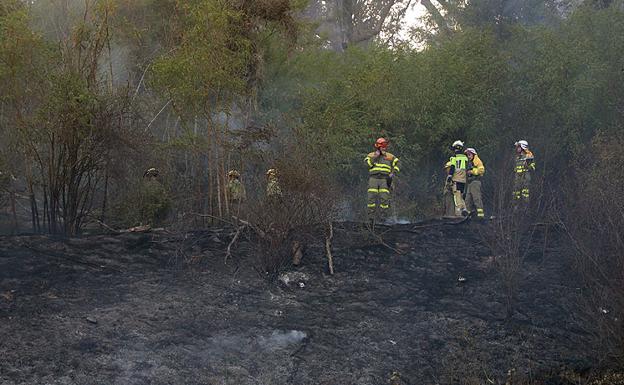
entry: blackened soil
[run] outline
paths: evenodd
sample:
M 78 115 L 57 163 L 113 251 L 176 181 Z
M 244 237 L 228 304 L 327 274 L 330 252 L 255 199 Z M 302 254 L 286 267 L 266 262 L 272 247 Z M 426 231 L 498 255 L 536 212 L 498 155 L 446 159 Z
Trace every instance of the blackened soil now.
M 543 244 L 543 230 L 536 234 L 533 250 L 524 262 L 512 320 L 506 318 L 506 298 L 495 258 L 479 236 L 489 225 L 476 224 L 448 225 L 432 222 L 413 231 L 411 225 L 378 228 L 375 236 L 359 224 L 336 224 L 334 244 L 335 276 L 328 276 L 322 242 L 308 244 L 303 266 L 270 283 L 259 271 L 255 250 L 242 242 L 230 262 L 224 266 L 224 251 L 233 234 L 225 228 L 180 235 L 166 233 L 103 235 L 67 240 L 38 236 L 0 237 L 0 384 L 245 384 L 368 385 L 387 384 L 394 371 L 396 384 L 505 384 L 508 371 L 515 368 L 516 375 L 544 383 L 566 383 L 557 373 L 582 369 L 591 363 L 584 336 L 574 322 L 574 301 L 578 288 L 555 244 Z

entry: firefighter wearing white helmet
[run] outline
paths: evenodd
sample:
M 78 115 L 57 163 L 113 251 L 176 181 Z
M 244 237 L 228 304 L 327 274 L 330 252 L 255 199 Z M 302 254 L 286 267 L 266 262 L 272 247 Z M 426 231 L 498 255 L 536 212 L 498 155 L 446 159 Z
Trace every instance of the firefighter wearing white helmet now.
M 485 172 L 485 166 L 474 148 L 467 148 L 464 152 L 468 158 L 467 183 L 467 190 L 465 200 L 467 208 L 473 214 L 475 209 L 478 220 L 479 219 L 484 219 L 484 208 L 481 191 L 482 184 L 481 180 Z
M 155 178 L 159 176 L 159 172 L 157 168 L 151 167 L 144 172 L 143 177 L 148 178 Z
M 531 173 L 536 170 L 533 152 L 530 151 L 528 142 L 525 140 L 519 140 L 514 144 L 516 151 L 516 159 L 514 173 L 513 197 L 514 201 L 519 202 L 528 203 L 530 195 L 530 187 Z
M 454 154 L 445 165 L 448 168 L 447 183 L 451 185 L 455 206 L 455 216 L 467 216 L 468 214 L 463 196 L 467 181 L 467 176 L 468 158 L 464 153 L 464 143 L 457 139 L 450 148 Z

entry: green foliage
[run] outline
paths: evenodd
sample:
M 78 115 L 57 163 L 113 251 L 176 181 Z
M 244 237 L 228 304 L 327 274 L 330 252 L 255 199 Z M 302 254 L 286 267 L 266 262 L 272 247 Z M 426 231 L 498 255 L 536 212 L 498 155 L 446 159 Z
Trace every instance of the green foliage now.
M 47 48 L 40 35 L 34 32 L 29 25 L 30 19 L 27 11 L 20 1 L 9 1 L 0 5 L 0 85 L 3 90 L 0 94 L 0 103 L 22 103 L 24 98 L 33 97 L 36 92 L 32 84 L 26 85 L 27 80 L 39 79 L 45 74 L 39 66 L 48 56 Z
M 225 171 L 235 164 L 238 169 L 247 161 L 271 163 L 293 149 L 305 147 L 315 168 L 330 177 L 336 190 L 350 191 L 360 188 L 367 175 L 363 160 L 378 135 L 391 139 L 391 151 L 402 160 L 400 195 L 406 200 L 437 194 L 448 145 L 457 138 L 476 148 L 490 170 L 495 170 L 517 139 L 527 139 L 534 148 L 543 172 L 550 176 L 549 166 L 579 155 L 597 132 L 615 132 L 623 128 L 624 70 L 624 13 L 619 2 L 599 7 L 588 3 L 563 18 L 558 15 L 561 2 L 526 0 L 511 2 L 491 0 L 445 2 L 450 32 L 432 40 L 432 44 L 418 49 L 405 45 L 392 47 L 371 43 L 362 48 L 352 44 L 344 53 L 327 50 L 311 23 L 296 18 L 306 1 L 273 0 L 235 1 L 209 0 L 94 0 L 86 19 L 67 29 L 71 38 L 61 44 L 35 32 L 29 12 L 23 2 L 11 0 L 0 5 L 0 84 L 4 89 L 0 101 L 12 114 L 0 116 L 1 124 L 17 121 L 22 133 L 29 127 L 35 138 L 45 138 L 47 134 L 72 137 L 91 143 L 103 138 L 102 111 L 113 111 L 111 99 L 115 92 L 102 93 L 103 64 L 108 60 L 107 44 L 126 44 L 131 52 L 137 101 L 145 105 L 152 134 L 164 133 L 157 147 L 166 150 L 162 160 L 184 178 L 201 203 L 203 193 L 210 190 L 209 207 L 221 209 Z M 109 39 L 108 23 L 120 29 L 117 39 Z M 34 139 L 35 147 L 43 154 L 41 139 Z M 145 70 L 149 92 L 140 80 Z M 40 3 L 35 6 L 41 12 L 51 6 Z M 267 164 L 246 166 L 249 171 Z
M 304 66 L 304 72 L 321 60 L 321 68 L 332 69 L 320 74 L 322 81 L 301 85 L 302 107 L 299 112 L 302 122 L 298 130 L 302 142 L 316 147 L 319 154 L 325 154 L 319 161 L 332 168 L 335 175 L 352 180 L 362 177 L 362 159 L 372 148 L 373 141 L 379 136 L 388 136 L 392 141 L 393 151 L 402 159 L 406 172 L 430 164 L 433 158 L 445 157 L 441 153 L 455 138 L 471 136 L 478 144 L 487 142 L 492 135 L 496 135 L 497 109 L 506 77 L 505 63 L 491 34 L 467 30 L 449 44 L 420 52 L 408 50 L 395 50 L 379 47 L 365 50 L 353 49 L 342 55 L 323 54 L 301 58 L 298 64 Z
M 514 21 L 513 10 L 504 22 L 505 33 L 501 35 L 498 27 L 482 23 L 476 28 L 464 27 L 439 43 L 421 50 L 377 46 L 350 49 L 341 54 L 310 46 L 287 61 L 277 62 L 262 95 L 262 105 L 267 114 L 285 132 L 293 132 L 299 145 L 313 148 L 316 155 L 314 164 L 334 177 L 337 185 L 349 189 L 360 185 L 366 174 L 362 161 L 377 136 L 388 136 L 393 144 L 391 149 L 403 162 L 403 178 L 408 181 L 409 197 L 431 193 L 439 189 L 437 178 L 449 144 L 457 138 L 478 149 L 487 165 L 496 163 L 510 153 L 511 144 L 521 138 L 531 141 L 543 166 L 579 155 L 598 130 L 620 130 L 623 125 L 622 102 L 624 98 L 624 57 L 620 54 L 624 48 L 624 12 L 615 5 L 604 9 L 581 7 L 567 19 L 550 25 L 540 24 L 541 16 L 528 14 Z M 537 13 L 545 15 L 552 11 L 544 9 Z M 539 171 L 550 172 L 547 166 Z
M 181 4 L 178 10 L 181 14 L 180 31 L 182 37 L 179 46 L 170 53 L 155 62 L 152 71 L 152 85 L 164 93 L 173 100 L 179 111 L 195 114 L 209 114 L 214 112 L 215 100 L 218 108 L 228 104 L 222 100 L 231 100 L 232 95 L 243 93 L 246 85 L 246 73 L 252 53 L 250 40 L 244 34 L 243 13 L 232 8 L 226 2 L 216 1 L 192 1 Z
M 168 192 L 161 182 L 153 178 L 148 178 L 133 186 L 123 200 L 119 202 L 115 208 L 115 215 L 118 220 L 120 225 L 127 226 L 146 225 L 157 226 L 162 225 L 171 209 L 172 202 Z

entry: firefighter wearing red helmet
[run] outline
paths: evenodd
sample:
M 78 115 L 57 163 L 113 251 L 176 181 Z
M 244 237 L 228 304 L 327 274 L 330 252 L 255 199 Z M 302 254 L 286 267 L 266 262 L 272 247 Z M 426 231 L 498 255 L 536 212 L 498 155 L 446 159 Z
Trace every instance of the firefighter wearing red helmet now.
M 394 177 L 399 171 L 399 159 L 387 151 L 389 143 L 388 140 L 382 137 L 377 139 L 374 146 L 376 150 L 368 154 L 365 159 L 369 171 L 368 196 L 368 202 L 367 206 L 369 219 L 374 220 L 378 218 L 383 220 L 387 218 L 390 206 L 392 181 Z

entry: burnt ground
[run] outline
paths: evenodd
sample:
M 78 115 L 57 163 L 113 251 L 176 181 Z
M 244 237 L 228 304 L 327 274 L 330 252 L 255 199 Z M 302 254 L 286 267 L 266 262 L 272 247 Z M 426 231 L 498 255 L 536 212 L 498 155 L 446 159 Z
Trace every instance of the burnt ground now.
M 0 237 L 0 384 L 244 384 L 369 385 L 386 384 L 395 370 L 406 384 L 503 384 L 508 370 L 515 368 L 516 374 L 545 384 L 567 383 L 558 374 L 591 366 L 583 334 L 573 321 L 573 303 L 578 289 L 556 244 L 543 245 L 540 241 L 526 260 L 512 320 L 506 318 L 504 290 L 491 253 L 481 240 L 480 232 L 487 231 L 487 224 L 445 225 L 433 222 L 410 233 L 411 225 L 382 228 L 384 246 L 357 224 L 337 224 L 334 246 L 336 275 L 327 275 L 322 244 L 308 246 L 303 266 L 270 283 L 254 267 L 254 250 L 243 242 L 236 250 L 233 261 L 224 266 L 224 250 L 232 234 L 227 228 L 188 233 L 182 242 L 177 235 L 165 233 L 129 233 L 117 235 L 96 235 L 67 240 L 38 236 Z

